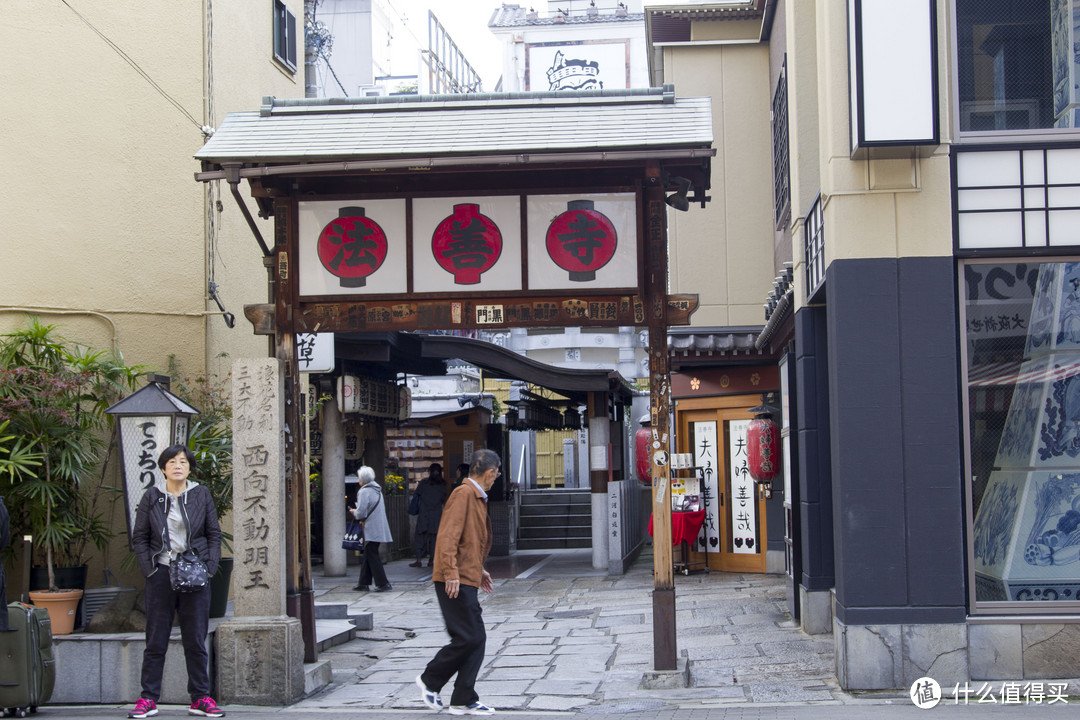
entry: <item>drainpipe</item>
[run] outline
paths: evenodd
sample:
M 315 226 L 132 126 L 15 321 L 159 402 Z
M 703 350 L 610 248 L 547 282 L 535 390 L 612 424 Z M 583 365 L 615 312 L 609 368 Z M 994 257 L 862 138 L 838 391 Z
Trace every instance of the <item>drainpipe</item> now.
M 263 252 L 264 257 L 271 257 L 272 254 L 265 242 L 258 227 L 248 209 L 239 191 L 238 187 L 240 180 L 240 164 L 231 163 L 222 167 L 226 176 L 225 178 L 229 185 L 231 193 L 245 218 L 254 236 Z

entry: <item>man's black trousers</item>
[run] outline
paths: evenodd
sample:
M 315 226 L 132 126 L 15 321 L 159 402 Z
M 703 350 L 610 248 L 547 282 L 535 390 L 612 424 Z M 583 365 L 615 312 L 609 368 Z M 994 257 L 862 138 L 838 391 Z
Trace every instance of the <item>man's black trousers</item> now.
M 480 699 L 475 690 L 475 683 L 484 659 L 486 636 L 478 594 L 478 588 L 462 584 L 457 597 L 452 599 L 447 596 L 444 582 L 435 582 L 436 593 L 451 642 L 442 648 L 429 663 L 421 677 L 427 688 L 439 692 L 456 672 L 457 676 L 450 702 L 453 706 L 467 706 Z

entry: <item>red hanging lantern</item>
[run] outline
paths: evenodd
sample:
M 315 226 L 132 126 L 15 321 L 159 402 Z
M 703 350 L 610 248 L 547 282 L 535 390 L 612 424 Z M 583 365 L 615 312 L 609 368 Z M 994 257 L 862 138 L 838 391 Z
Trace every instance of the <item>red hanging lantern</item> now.
M 755 415 L 755 419 L 750 422 L 747 432 L 747 446 L 749 473 L 754 480 L 763 483 L 768 483 L 777 478 L 781 469 L 779 425 L 771 418 L 771 408 L 763 405 L 751 410 Z
M 641 419 L 642 425 L 635 433 L 635 451 L 636 465 L 639 481 L 642 485 L 651 486 L 651 458 L 650 454 L 652 434 L 650 416 L 646 415 Z

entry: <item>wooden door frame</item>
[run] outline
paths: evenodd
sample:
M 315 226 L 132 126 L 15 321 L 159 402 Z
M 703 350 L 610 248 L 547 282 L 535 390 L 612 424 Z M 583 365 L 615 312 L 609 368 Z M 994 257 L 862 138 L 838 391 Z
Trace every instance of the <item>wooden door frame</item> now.
M 677 452 L 685 453 L 694 451 L 689 446 L 689 422 L 714 419 L 717 423 L 717 454 L 719 495 L 724 496 L 724 503 L 719 514 L 721 519 L 721 537 L 726 540 L 730 534 L 729 530 L 730 476 L 727 458 L 728 448 L 724 438 L 724 421 L 750 419 L 754 417 L 748 410 L 761 403 L 760 394 L 743 394 L 739 395 L 681 399 L 675 401 Z M 692 561 L 707 561 L 709 569 L 726 572 L 766 573 L 767 522 L 764 501 L 755 492 L 758 514 L 758 534 L 760 551 L 754 554 L 734 553 L 726 549 L 708 553 L 690 551 Z M 723 467 L 723 475 L 718 471 Z

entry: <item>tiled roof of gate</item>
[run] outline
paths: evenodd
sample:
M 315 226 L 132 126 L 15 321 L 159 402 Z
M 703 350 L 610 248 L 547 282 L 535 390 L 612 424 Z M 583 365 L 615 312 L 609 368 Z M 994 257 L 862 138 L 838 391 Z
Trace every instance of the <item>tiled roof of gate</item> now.
M 265 98 L 261 111 L 230 113 L 194 158 L 212 163 L 234 162 L 265 163 L 363 160 L 545 153 L 642 151 L 666 149 L 708 149 L 713 139 L 710 98 L 675 98 L 672 86 L 639 90 L 406 96 L 334 100 L 326 99 L 292 100 Z

